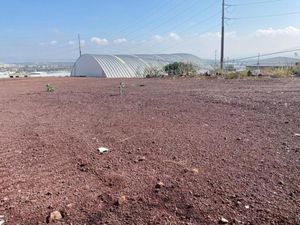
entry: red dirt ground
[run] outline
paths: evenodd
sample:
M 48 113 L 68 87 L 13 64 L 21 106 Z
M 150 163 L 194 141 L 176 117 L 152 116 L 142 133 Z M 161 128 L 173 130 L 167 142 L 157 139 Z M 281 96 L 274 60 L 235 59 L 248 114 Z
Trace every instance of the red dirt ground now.
M 118 88 L 119 80 L 79 78 L 47 78 L 39 79 L 0 80 L 0 144 L 0 214 L 5 216 L 6 225 L 30 225 L 45 224 L 48 214 L 58 209 L 63 215 L 63 219 L 55 224 L 92 225 L 105 224 L 152 225 L 175 224 L 218 224 L 223 216 L 231 224 L 300 224 L 300 138 L 294 133 L 300 133 L 300 79 L 250 80 L 180 80 L 140 79 L 126 80 L 126 95 L 120 98 Z M 96 151 L 100 147 L 110 148 L 109 154 L 101 155 Z M 47 83 L 54 84 L 55 92 L 49 93 L 45 92 Z M 122 195 L 126 197 L 125 203 L 120 205 L 115 204 Z M 164 182 L 161 188 L 155 188 L 159 181 Z

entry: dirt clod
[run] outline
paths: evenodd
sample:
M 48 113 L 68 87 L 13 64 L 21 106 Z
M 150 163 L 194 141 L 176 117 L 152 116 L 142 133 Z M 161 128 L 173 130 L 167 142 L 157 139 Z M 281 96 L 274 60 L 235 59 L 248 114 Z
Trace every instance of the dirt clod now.
M 230 222 L 226 219 L 222 217 L 219 221 L 220 224 L 226 224 Z
M 48 224 L 49 223 L 56 222 L 62 219 L 63 218 L 61 213 L 58 211 L 55 211 L 51 212 L 47 219 Z
M 120 196 L 116 204 L 119 206 L 124 206 L 122 205 L 126 204 L 127 201 L 126 196 L 122 195 L 123 196 Z
M 199 174 L 199 169 L 195 168 L 194 167 L 191 171 L 192 173 L 196 175 Z
M 164 187 L 166 185 L 162 182 L 160 181 L 156 184 L 155 188 L 160 189 Z

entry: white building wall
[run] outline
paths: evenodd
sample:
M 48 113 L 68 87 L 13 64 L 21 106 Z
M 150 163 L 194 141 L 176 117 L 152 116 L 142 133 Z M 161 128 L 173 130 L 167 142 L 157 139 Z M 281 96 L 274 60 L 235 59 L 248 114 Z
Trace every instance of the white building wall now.
M 72 70 L 71 76 L 82 76 L 95 77 L 106 78 L 106 75 L 96 59 L 91 55 L 82 55 L 77 61 L 74 66 Z

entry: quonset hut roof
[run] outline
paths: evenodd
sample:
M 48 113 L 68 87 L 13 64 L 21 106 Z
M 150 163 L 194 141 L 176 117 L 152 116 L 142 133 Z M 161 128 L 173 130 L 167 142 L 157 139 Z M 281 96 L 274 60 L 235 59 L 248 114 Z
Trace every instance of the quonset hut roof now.
M 95 55 L 87 54 L 81 56 L 77 61 L 74 66 L 72 70 L 71 76 L 85 76 L 94 77 L 117 78 L 144 77 L 145 75 L 145 70 L 153 68 L 162 69 L 165 65 L 176 62 L 180 62 L 191 63 L 195 65 L 199 70 L 206 71 L 212 68 L 202 60 L 196 56 L 189 54 L 153 54 L 149 55 L 145 54 L 133 55 Z

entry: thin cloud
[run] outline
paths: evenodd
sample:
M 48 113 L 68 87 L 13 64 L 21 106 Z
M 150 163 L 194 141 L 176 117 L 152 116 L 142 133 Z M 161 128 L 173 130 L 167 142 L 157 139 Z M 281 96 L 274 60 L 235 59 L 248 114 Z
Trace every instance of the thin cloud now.
M 122 44 L 128 42 L 127 39 L 123 38 L 120 38 L 113 41 L 115 44 Z
M 263 29 L 258 29 L 255 33 L 255 35 L 260 36 L 269 36 L 286 35 L 300 35 L 300 29 L 297 28 L 292 26 L 289 26 L 284 28 L 278 29 L 271 28 Z
M 160 42 L 164 40 L 164 38 L 163 37 L 159 35 L 155 35 L 153 38 L 155 41 Z
M 172 32 L 167 35 L 165 36 L 158 35 L 158 34 L 153 37 L 153 40 L 156 42 L 163 42 L 173 40 L 181 40 L 181 37 L 176 33 Z
M 181 38 L 177 33 L 171 32 L 169 35 L 170 38 L 174 40 L 180 40 Z
M 53 28 L 51 31 L 54 33 L 58 34 L 62 32 L 57 28 Z
M 105 38 L 92 37 L 90 41 L 92 41 L 90 42 L 99 46 L 102 46 L 110 44 L 109 43 L 107 39 Z
M 50 45 L 56 45 L 58 42 L 56 40 L 52 40 L 50 43 Z

